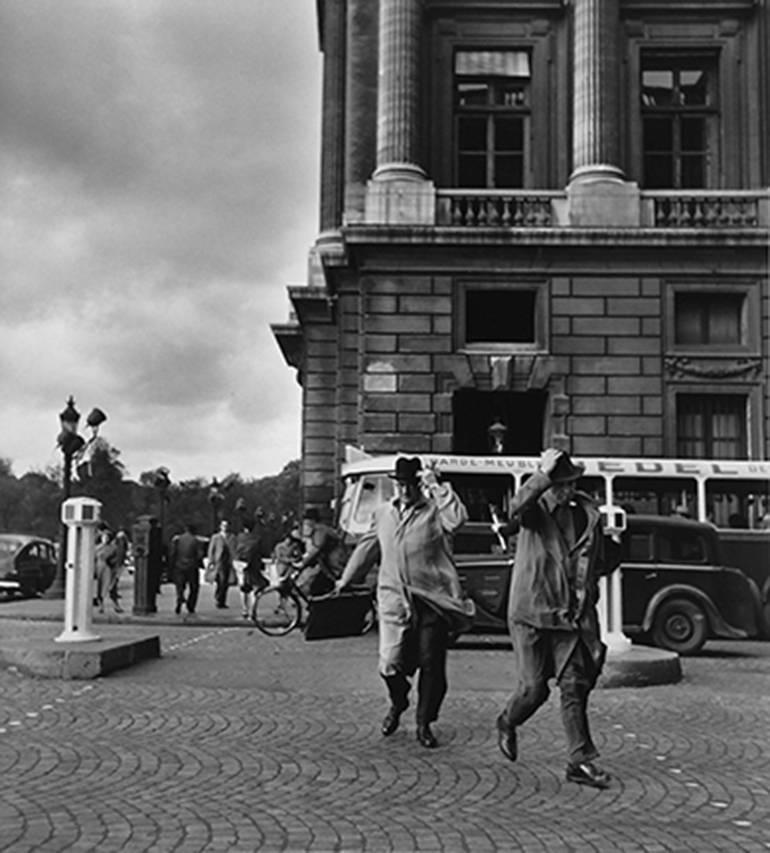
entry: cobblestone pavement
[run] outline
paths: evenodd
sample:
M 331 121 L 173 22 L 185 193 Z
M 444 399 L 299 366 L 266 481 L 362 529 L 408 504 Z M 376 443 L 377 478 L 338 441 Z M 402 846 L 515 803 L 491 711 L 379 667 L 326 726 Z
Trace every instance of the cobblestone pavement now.
M 506 696 L 510 653 L 496 644 L 460 645 L 450 656 L 450 691 L 436 730 L 441 748 L 427 751 L 417 744 L 409 711 L 399 731 L 386 741 L 378 732 L 386 701 L 375 669 L 376 636 L 308 643 L 299 634 L 275 640 L 245 628 L 160 628 L 163 658 L 88 683 L 31 679 L 11 670 L 0 670 L 0 850 L 7 851 L 399 851 L 762 851 L 770 848 L 770 643 L 709 643 L 705 655 L 684 660 L 685 681 L 674 686 L 596 690 L 592 699 L 592 723 L 604 764 L 617 778 L 608 792 L 589 789 L 564 782 L 564 742 L 554 697 L 520 730 L 520 762 L 510 765 L 497 751 L 493 721 Z M 3 620 L 0 630 L 13 630 L 13 622 Z

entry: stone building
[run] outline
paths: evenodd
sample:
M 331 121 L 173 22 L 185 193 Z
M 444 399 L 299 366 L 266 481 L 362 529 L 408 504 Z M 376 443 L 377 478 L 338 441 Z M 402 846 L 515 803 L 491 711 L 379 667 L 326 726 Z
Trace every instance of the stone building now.
M 303 496 L 306 502 L 327 506 L 348 444 L 370 451 L 487 453 L 496 434 L 507 453 L 535 454 L 552 442 L 576 454 L 767 459 L 770 455 L 768 239 L 770 210 L 770 1 L 758 0 L 318 0 L 317 11 L 324 72 L 319 236 L 311 249 L 307 285 L 290 287 L 291 319 L 271 329 L 303 388 L 302 434 Z

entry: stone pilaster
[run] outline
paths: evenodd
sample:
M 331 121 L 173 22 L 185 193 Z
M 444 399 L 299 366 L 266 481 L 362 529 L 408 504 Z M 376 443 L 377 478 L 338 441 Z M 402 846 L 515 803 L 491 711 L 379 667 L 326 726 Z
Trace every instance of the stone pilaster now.
M 344 173 L 345 57 L 345 0 L 325 0 L 321 38 L 321 46 L 323 53 L 323 108 L 321 134 L 321 161 L 320 232 L 332 231 L 339 227 L 342 221 Z
M 640 222 L 639 192 L 636 184 L 625 182 L 623 172 L 619 165 L 620 135 L 618 101 L 619 82 L 618 5 L 614 0 L 574 0 L 574 36 L 573 67 L 574 89 L 573 114 L 573 171 L 568 188 L 570 224 L 580 226 L 638 226 Z
M 376 166 L 376 154 L 378 51 L 378 0 L 347 0 L 346 58 L 347 69 L 346 78 L 344 220 L 346 224 L 362 221 L 364 216 L 366 185 Z
M 379 44 L 377 120 L 377 167 L 367 188 L 366 209 L 366 222 L 405 224 L 433 224 L 435 217 L 435 191 L 419 162 L 420 129 L 419 118 L 419 93 L 420 39 L 422 20 L 422 0 L 379 0 Z

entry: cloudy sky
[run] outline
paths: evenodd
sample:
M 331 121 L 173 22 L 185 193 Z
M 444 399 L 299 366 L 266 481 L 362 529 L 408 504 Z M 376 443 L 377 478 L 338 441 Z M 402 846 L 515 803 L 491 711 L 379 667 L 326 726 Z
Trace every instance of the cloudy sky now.
M 300 390 L 268 327 L 288 318 L 287 284 L 305 283 L 307 253 L 317 234 L 321 67 L 313 0 L 1 0 L 0 15 L 0 457 L 11 459 L 16 476 L 57 463 L 58 414 L 72 393 L 83 418 L 96 405 L 109 415 L 101 433 L 118 449 L 131 477 L 164 464 L 174 480 L 239 473 L 248 478 L 273 474 L 299 455 Z

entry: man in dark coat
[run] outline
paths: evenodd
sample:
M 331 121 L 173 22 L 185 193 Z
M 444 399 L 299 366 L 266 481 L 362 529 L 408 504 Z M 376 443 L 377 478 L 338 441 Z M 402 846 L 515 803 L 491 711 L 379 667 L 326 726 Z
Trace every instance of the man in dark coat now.
M 177 593 L 175 612 L 179 614 L 184 604 L 191 615 L 195 612 L 199 592 L 200 582 L 199 571 L 203 564 L 204 549 L 203 545 L 196 535 L 196 527 L 192 524 L 187 522 L 184 532 L 172 539 L 170 547 L 170 565 Z M 186 589 L 190 590 L 185 596 Z
M 610 784 L 610 775 L 593 763 L 599 754 L 590 736 L 587 714 L 588 697 L 602 669 L 606 648 L 600 639 L 596 609 L 598 576 L 613 571 L 619 560 L 619 547 L 603 535 L 599 511 L 590 496 L 576 490 L 576 482 L 585 469 L 563 452 L 551 447 L 542 454 L 539 470 L 524 483 L 512 500 L 509 525 L 495 527 L 501 534 L 519 532 L 508 607 L 508 620 L 514 651 L 516 687 L 497 723 L 500 749 L 511 762 L 517 759 L 516 728 L 525 722 L 549 696 L 548 679 L 555 678 L 560 688 L 562 716 L 568 746 L 567 780 L 603 789 Z

